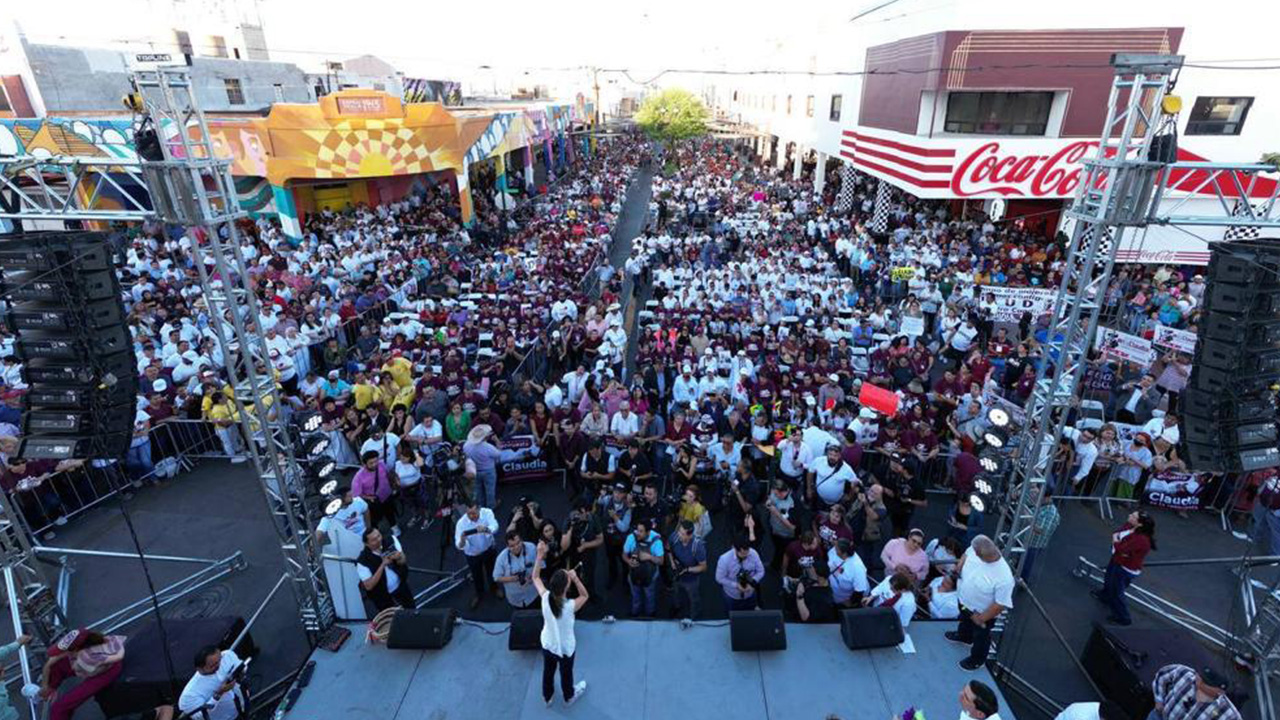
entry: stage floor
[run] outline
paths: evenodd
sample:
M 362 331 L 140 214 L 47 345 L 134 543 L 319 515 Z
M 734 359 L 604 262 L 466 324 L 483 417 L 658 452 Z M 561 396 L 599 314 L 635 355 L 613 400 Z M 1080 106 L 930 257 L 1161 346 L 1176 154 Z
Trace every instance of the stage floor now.
M 441 651 L 388 650 L 363 643 L 363 627 L 352 627 L 353 636 L 337 654 L 316 650 L 314 677 L 286 718 L 293 720 L 392 720 L 577 717 L 614 720 L 667 719 L 675 717 L 824 719 L 833 714 L 843 720 L 888 720 L 913 705 L 933 719 L 959 715 L 958 695 L 965 682 L 974 678 L 996 687 L 986 670 L 968 674 L 956 665 L 966 652 L 942 636 L 952 623 L 914 623 L 909 630 L 916 652 L 910 656 L 895 648 L 853 652 L 843 645 L 838 625 L 787 625 L 788 650 L 768 653 L 735 653 L 730 651 L 728 626 L 695 626 L 683 631 L 677 622 L 620 621 L 612 624 L 581 622 L 577 624 L 578 654 L 574 675 L 590 683 L 586 696 L 570 708 L 558 697 L 550 709 L 541 700 L 541 653 L 508 651 L 506 624 L 457 625 L 451 643 Z M 1000 714 L 1006 720 L 1014 719 L 1002 696 Z

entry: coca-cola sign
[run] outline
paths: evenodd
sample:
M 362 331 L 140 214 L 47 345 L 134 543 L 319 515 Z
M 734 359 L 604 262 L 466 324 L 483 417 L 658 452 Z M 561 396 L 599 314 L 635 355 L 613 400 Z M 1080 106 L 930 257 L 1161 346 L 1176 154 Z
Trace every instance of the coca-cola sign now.
M 1051 154 L 1016 154 L 1003 151 L 999 140 L 981 144 L 955 166 L 949 187 L 957 198 L 996 194 L 1004 196 L 1043 197 L 1066 197 L 1072 195 L 1081 180 L 1083 168 L 1080 162 L 1098 143 L 1094 141 L 1076 141 L 1065 145 Z

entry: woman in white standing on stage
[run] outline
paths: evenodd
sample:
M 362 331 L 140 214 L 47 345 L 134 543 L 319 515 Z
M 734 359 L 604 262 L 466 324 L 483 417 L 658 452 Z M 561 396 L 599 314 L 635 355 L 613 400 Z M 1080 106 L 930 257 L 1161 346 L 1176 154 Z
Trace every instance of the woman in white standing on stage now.
M 549 588 L 543 584 L 540 577 L 547 549 L 545 542 L 539 542 L 532 580 L 540 597 L 544 625 L 541 635 L 544 662 L 542 692 L 546 705 L 551 707 L 554 697 L 554 679 L 557 667 L 559 667 L 562 691 L 567 705 L 576 702 L 586 690 L 587 683 L 583 681 L 573 682 L 573 671 L 576 649 L 576 640 L 574 630 L 575 615 L 587 602 L 589 594 L 574 570 L 559 569 L 551 576 Z M 577 588 L 577 597 L 571 602 L 565 598 L 570 582 Z

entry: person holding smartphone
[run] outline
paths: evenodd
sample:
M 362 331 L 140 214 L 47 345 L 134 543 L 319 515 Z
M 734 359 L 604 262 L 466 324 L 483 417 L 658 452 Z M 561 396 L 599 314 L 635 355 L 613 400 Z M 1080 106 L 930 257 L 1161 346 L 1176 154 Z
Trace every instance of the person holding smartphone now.
M 194 658 L 195 673 L 185 686 L 179 698 L 178 708 L 185 716 L 198 720 L 237 720 L 248 708 L 247 699 L 240 683 L 245 663 L 232 650 L 221 650 L 212 644 L 198 650 Z
M 376 527 L 369 527 L 362 535 L 364 548 L 356 560 L 357 572 L 366 596 L 379 612 L 395 606 L 410 609 L 415 608 L 415 601 L 408 583 L 408 566 L 399 540 L 393 536 L 384 537 Z

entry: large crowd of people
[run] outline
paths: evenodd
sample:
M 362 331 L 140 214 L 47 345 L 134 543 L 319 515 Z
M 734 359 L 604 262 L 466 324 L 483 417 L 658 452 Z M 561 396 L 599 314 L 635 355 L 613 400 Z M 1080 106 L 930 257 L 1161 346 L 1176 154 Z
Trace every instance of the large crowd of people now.
M 915 618 L 958 621 L 949 638 L 973 648 L 961 666 L 973 671 L 986 660 L 994 620 L 1013 604 L 1015 577 L 985 528 L 984 506 L 973 501 L 990 409 L 1022 407 L 1043 364 L 1044 314 L 1002 315 L 990 287 L 1056 288 L 1064 264 L 1062 242 L 1019 222 L 953 214 L 953 206 L 894 192 L 886 226 L 872 229 L 875 180 L 855 175 L 852 208 L 838 208 L 840 176 L 832 173 L 824 195 L 814 195 L 811 178 L 790 179 L 760 166 L 741 144 L 692 140 L 665 149 L 644 228 L 617 268 L 610 260 L 616 223 L 635 170 L 651 165 L 651 148 L 640 139 L 617 137 L 508 215 L 476 188 L 477 224 L 463 225 L 452 186 L 430 185 L 394 203 L 309 214 L 300 240 L 288 239 L 268 218 L 240 223 L 242 250 L 256 294 L 269 357 L 257 360 L 278 382 L 284 415 L 319 412 L 331 459 L 354 472 L 320 539 L 340 528 L 359 537 L 358 573 L 368 602 L 378 610 L 413 603 L 400 536 L 442 523 L 471 572 L 474 610 L 492 593 L 514 608 L 552 607 L 550 618 L 625 591 L 631 616 L 699 617 L 775 605 L 800 622 L 834 621 L 840 607 L 891 606 L 906 626 Z M 196 443 L 241 463 L 255 433 L 244 434 L 215 331 L 218 323 L 200 294 L 189 245 L 200 238 L 174 228 L 148 227 L 127 241 L 123 274 L 141 381 L 133 446 L 122 464 L 26 461 L 13 457 L 24 387 L 16 359 L 5 358 L 0 448 L 5 454 L 4 486 L 36 528 L 63 522 L 102 476 L 110 486 L 161 481 L 177 473 L 182 449 Z M 1190 370 L 1186 355 L 1167 351 L 1145 368 L 1100 354 L 1090 362 L 1108 378 L 1074 411 L 1046 493 L 1132 498 L 1153 473 L 1181 469 L 1177 404 Z M 1151 338 L 1160 326 L 1195 331 L 1204 278 L 1175 268 L 1121 267 L 1106 303 L 1107 322 L 1117 330 Z M 1115 623 L 1130 622 L 1123 592 L 1154 545 L 1154 521 L 1136 512 L 1114 538 L 1115 556 L 1101 595 Z M 563 497 L 523 498 L 502 508 L 499 467 L 535 457 L 563 482 Z M 1058 524 L 1055 507 L 1038 517 L 1023 575 Z M 865 399 L 875 389 L 895 397 L 898 411 L 887 415 Z M 944 505 L 945 523 L 922 524 L 922 507 Z M 559 655 L 566 700 L 574 697 L 571 666 Z M 715 587 L 720 606 L 706 607 L 703 588 Z

